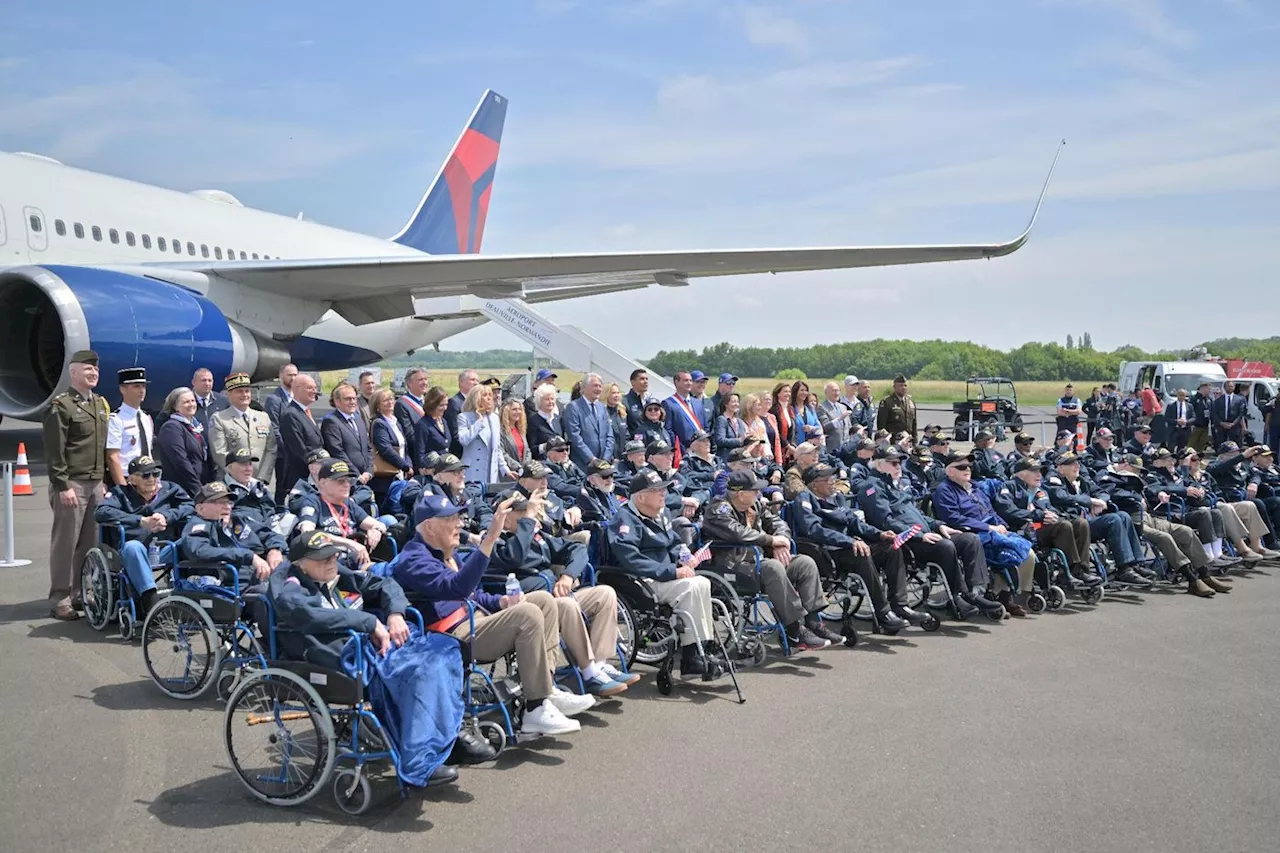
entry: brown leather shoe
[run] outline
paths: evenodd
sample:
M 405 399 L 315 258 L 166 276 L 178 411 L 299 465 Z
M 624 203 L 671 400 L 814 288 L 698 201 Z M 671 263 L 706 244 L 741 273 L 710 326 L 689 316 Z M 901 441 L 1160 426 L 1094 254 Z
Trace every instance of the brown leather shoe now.
M 1207 587 L 1218 593 L 1230 593 L 1232 589 L 1230 585 L 1223 582 L 1211 576 L 1207 576 L 1201 580 Z
M 82 615 L 69 605 L 61 605 L 50 610 L 50 617 L 62 621 L 75 621 L 81 619 Z
M 1008 614 L 1014 617 L 1027 617 L 1027 611 L 1023 606 L 1012 601 L 1009 601 L 1004 604 L 1007 614 Z
M 1215 591 L 1208 586 L 1203 579 L 1196 578 L 1196 579 L 1189 581 L 1187 592 L 1200 597 L 1214 597 Z

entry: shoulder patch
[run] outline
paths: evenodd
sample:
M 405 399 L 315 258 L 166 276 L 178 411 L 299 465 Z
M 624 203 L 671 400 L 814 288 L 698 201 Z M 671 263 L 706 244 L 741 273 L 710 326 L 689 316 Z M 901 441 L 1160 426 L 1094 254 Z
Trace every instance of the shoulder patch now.
M 727 503 L 722 503 L 717 506 L 715 511 L 717 515 L 725 515 L 732 514 L 732 507 Z
M 1010 495 L 1010 490 L 1007 488 L 1001 488 L 999 493 L 1003 495 L 1008 496 Z
M 188 533 L 201 533 L 205 532 L 206 528 L 206 524 L 202 523 L 199 523 L 194 525 L 189 529 Z
M 314 507 L 310 506 L 302 507 L 299 516 L 301 517 L 310 517 L 315 515 L 316 511 Z
M 806 510 L 813 511 L 812 503 L 807 499 L 802 499 L 800 503 Z
M 1049 482 L 1054 485 L 1062 485 L 1062 481 L 1058 476 L 1053 476 L 1049 478 Z
M 620 524 L 618 528 L 618 533 L 621 535 L 625 535 L 629 533 L 630 529 L 628 525 L 624 524 Z

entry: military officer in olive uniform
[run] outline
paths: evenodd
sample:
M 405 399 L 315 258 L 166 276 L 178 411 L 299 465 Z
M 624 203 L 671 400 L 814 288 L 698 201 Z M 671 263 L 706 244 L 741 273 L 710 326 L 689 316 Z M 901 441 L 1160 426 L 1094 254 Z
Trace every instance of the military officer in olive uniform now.
M 78 572 L 88 550 L 97 541 L 94 513 L 98 499 L 104 495 L 105 453 L 110 409 L 106 400 L 92 392 L 99 380 L 98 355 L 89 349 L 74 352 L 69 363 L 70 390 L 54 398 L 43 422 L 43 434 L 50 488 L 50 503 L 53 513 L 51 533 L 49 598 L 52 618 L 70 621 L 80 618 L 73 595 L 78 599 Z
M 894 377 L 892 393 L 881 400 L 877 414 L 877 429 L 887 430 L 892 434 L 905 431 L 915 441 L 917 437 L 917 415 L 915 403 L 907 392 L 907 381 L 904 375 L 900 374 Z

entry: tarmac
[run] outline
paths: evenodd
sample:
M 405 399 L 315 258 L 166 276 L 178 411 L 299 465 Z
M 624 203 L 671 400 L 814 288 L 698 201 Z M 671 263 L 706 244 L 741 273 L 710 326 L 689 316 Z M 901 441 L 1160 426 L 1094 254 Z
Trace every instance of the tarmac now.
M 19 439 L 32 455 L 37 496 L 15 498 L 16 553 L 34 565 L 0 571 L 0 731 L 5 745 L 0 787 L 0 849 L 14 853 L 53 849 L 159 851 L 187 849 L 362 850 L 667 850 L 1126 851 L 1266 851 L 1280 850 L 1280 659 L 1274 633 L 1280 608 L 1280 567 L 1238 576 L 1233 593 L 1202 601 L 1170 587 L 1018 620 L 948 622 L 934 635 L 915 630 L 785 660 L 772 651 L 768 665 L 741 674 L 746 703 L 738 706 L 729 685 L 679 686 L 669 698 L 655 692 L 651 670 L 625 697 L 582 714 L 583 732 L 510 749 L 494 764 L 463 769 L 457 785 L 400 800 L 391 779 L 375 779 L 373 809 L 358 819 L 340 813 L 327 790 L 295 810 L 269 807 L 251 797 L 231 771 L 222 740 L 222 709 L 213 697 L 186 703 L 166 698 L 149 683 L 138 644 L 47 618 L 48 488 L 40 461 L 39 429 L 9 421 L 0 427 L 0 459 L 12 459 Z

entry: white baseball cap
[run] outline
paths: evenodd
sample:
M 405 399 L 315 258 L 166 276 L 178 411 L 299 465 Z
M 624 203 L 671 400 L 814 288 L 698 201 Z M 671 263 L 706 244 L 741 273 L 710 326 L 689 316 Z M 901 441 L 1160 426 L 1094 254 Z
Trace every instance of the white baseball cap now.
M 860 384 L 860 380 L 855 375 L 849 374 L 844 379 L 844 386 L 850 386 Z

